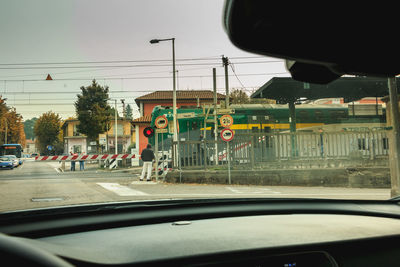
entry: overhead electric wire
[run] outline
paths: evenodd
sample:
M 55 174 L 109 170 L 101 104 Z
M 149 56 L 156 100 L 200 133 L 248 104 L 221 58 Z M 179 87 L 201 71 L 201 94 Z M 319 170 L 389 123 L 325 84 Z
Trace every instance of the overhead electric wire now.
M 76 69 L 99 68 L 124 68 L 147 67 L 170 67 L 173 65 L 169 64 L 140 64 L 136 65 L 109 65 L 81 66 L 57 66 L 47 67 L 49 66 L 41 67 L 23 67 L 25 66 L 19 67 L 0 67 L 0 69 L 5 70 L 25 70 L 30 69 L 28 70 L 35 69 Z M 218 66 L 221 64 L 217 62 L 214 63 L 191 63 L 175 64 L 175 66 L 197 66 L 201 65 L 214 66 Z M 283 61 L 251 61 L 247 62 L 237 62 L 234 64 L 253 64 L 282 62 Z
M 51 81 L 81 81 L 94 80 L 92 79 L 99 80 L 132 80 L 155 79 L 171 79 L 171 76 L 144 76 L 140 77 L 109 77 L 111 78 L 103 77 L 98 77 L 76 78 L 55 78 Z M 234 75 L 227 75 L 232 77 L 245 76 L 264 76 L 279 75 L 288 74 L 288 72 L 263 73 L 252 73 L 236 74 L 234 71 Z M 12 79 L 2 80 L 0 79 L 1 82 L 49 82 L 43 79 Z M 180 75 L 178 79 L 185 78 L 211 78 L 213 75 Z M 223 75 L 218 75 L 215 77 L 226 77 Z
M 131 63 L 154 62 L 168 62 L 172 60 L 170 59 L 145 59 L 141 60 L 115 60 L 93 61 L 82 61 L 60 62 L 39 62 L 17 63 L 0 63 L 0 66 L 6 66 L 27 65 L 59 65 L 82 64 L 100 64 L 123 63 Z M 220 56 L 209 56 L 211 57 L 190 58 L 186 58 L 176 59 L 176 62 L 183 61 L 195 61 L 210 60 L 214 60 L 218 61 L 220 60 Z M 237 57 L 231 57 L 231 59 L 245 59 L 262 58 L 266 58 L 262 56 L 239 56 Z M 282 60 L 278 61 L 282 62 Z

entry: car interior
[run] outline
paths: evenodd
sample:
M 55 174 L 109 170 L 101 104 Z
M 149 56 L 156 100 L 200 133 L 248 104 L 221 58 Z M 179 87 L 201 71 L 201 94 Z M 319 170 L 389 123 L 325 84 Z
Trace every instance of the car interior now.
M 161 200 L 82 205 L 7 212 L 0 213 L 0 253 L 2 260 L 16 266 L 280 266 L 284 267 L 317 266 L 397 266 L 400 259 L 399 247 L 400 235 L 400 207 L 396 198 L 385 201 L 365 200 L 287 199 L 240 198 L 236 199 L 205 199 Z M 386 77 L 393 77 L 400 72 L 400 64 L 397 44 L 394 40 L 396 19 L 388 7 L 377 7 L 367 4 L 367 7 L 331 6 L 322 3 L 318 6 L 308 7 L 274 6 L 268 1 L 226 0 L 222 20 L 227 36 L 233 44 L 244 50 L 263 55 L 286 59 L 288 68 L 295 80 L 325 84 L 347 74 Z M 386 13 L 383 19 L 376 19 L 382 12 Z

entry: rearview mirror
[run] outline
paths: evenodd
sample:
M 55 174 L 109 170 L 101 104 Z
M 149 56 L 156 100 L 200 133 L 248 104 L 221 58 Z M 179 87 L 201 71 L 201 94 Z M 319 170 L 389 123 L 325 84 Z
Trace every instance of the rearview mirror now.
M 226 0 L 224 14 L 224 24 L 226 32 L 234 45 L 246 51 L 273 57 L 282 58 L 301 63 L 297 67 L 289 71 L 297 70 L 297 79 L 312 82 L 312 78 L 319 74 L 319 83 L 327 82 L 344 74 L 365 75 L 387 77 L 396 75 L 400 73 L 400 50 L 395 38 L 398 28 L 397 9 L 374 2 L 369 4 L 364 1 L 362 5 L 341 5 L 337 3 L 332 4 L 326 3 L 308 5 L 303 2 L 296 4 L 286 2 L 279 5 L 272 1 L 242 0 Z

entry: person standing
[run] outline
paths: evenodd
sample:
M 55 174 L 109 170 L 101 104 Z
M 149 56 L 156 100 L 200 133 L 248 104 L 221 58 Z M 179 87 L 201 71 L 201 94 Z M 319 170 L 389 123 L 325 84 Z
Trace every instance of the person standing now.
M 84 169 L 84 161 L 82 158 L 79 162 L 80 166 L 80 171 L 83 171 Z M 86 153 L 82 152 L 81 155 L 82 156 Z
M 152 163 L 155 158 L 154 152 L 151 150 L 151 146 L 149 143 L 145 149 L 144 148 L 141 154 L 141 158 L 143 162 L 143 166 L 142 173 L 140 179 L 142 182 L 147 171 L 147 181 L 151 181 L 152 165 Z
M 71 171 L 75 171 L 75 160 L 72 160 L 71 158 Z M 71 149 L 70 154 L 71 156 L 75 156 L 75 155 L 72 151 Z

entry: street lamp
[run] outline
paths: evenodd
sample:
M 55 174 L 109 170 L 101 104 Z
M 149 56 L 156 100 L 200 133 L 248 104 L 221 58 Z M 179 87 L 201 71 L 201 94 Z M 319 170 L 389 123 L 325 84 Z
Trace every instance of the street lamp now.
M 175 60 L 175 38 L 168 38 L 166 39 L 154 39 L 150 40 L 150 44 L 155 44 L 164 41 L 172 41 L 172 48 L 173 68 L 173 126 L 173 142 L 177 142 L 178 139 L 177 134 L 177 125 L 176 106 L 176 79 Z M 175 158 L 174 162 L 176 168 L 177 165 L 178 153 L 178 149 L 176 149 L 175 152 Z

